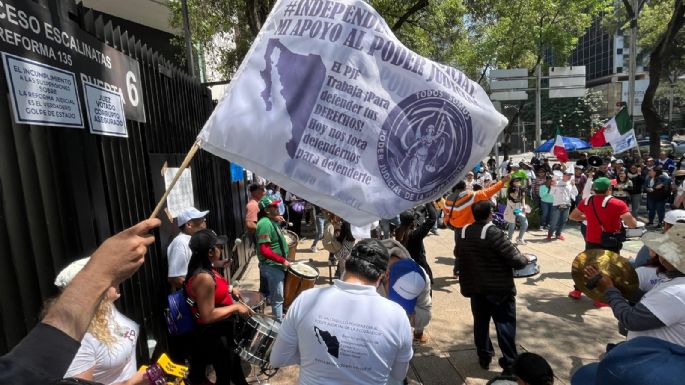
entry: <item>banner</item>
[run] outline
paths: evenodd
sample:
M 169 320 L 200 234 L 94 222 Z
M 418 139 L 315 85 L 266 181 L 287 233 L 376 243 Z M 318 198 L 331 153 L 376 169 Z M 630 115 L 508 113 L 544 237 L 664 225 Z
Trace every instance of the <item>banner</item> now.
M 451 189 L 473 164 L 480 162 L 489 152 L 507 121 L 493 106 L 484 90 L 458 70 L 432 61 L 409 50 L 398 41 L 386 23 L 372 7 L 363 1 L 345 0 L 279 0 L 275 6 L 222 99 L 198 136 L 203 149 L 241 165 L 357 225 L 364 225 L 380 218 L 391 218 L 406 209 L 434 199 Z

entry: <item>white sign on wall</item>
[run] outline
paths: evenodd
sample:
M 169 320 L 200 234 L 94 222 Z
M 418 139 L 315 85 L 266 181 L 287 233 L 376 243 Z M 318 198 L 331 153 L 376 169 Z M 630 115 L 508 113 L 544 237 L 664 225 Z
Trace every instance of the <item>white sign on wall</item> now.
M 182 210 L 194 206 L 194 199 L 191 168 L 186 168 L 181 175 L 178 181 L 167 197 L 167 210 L 173 218 L 177 217 Z M 169 187 L 174 177 L 178 170 L 178 168 L 166 168 L 163 170 L 165 185 L 165 191 Z
M 83 85 L 90 130 L 91 133 L 102 135 L 122 137 L 128 137 L 124 108 L 121 96 L 117 93 L 108 90 L 102 87 L 89 83 L 84 82 Z
M 15 123 L 24 124 L 55 126 L 66 126 L 84 128 L 74 73 L 41 63 L 3 52 L 2 57 L 13 106 Z

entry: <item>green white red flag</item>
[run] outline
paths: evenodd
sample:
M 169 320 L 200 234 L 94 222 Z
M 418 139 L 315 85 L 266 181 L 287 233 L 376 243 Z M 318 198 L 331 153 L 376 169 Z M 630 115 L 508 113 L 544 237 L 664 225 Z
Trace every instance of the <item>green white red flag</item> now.
M 632 121 L 628 113 L 628 109 L 624 107 L 595 134 L 590 140 L 590 144 L 594 147 L 599 147 L 609 143 L 612 147 L 615 153 L 620 153 L 637 146 L 637 142 L 634 131 Z
M 569 160 L 568 153 L 564 145 L 562 136 L 560 134 L 558 128 L 557 130 L 555 142 L 553 146 L 553 153 L 558 160 L 563 163 L 567 162 Z

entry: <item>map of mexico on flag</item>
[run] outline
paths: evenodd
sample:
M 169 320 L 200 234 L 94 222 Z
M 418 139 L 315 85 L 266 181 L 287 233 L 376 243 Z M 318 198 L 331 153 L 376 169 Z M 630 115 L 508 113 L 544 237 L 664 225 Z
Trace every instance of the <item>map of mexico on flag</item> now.
M 198 137 L 200 146 L 213 154 L 238 163 L 301 197 L 337 214 L 356 225 L 364 225 L 380 218 L 391 218 L 406 209 L 434 199 L 452 187 L 475 164 L 488 154 L 507 121 L 493 106 L 484 90 L 458 70 L 432 61 L 409 50 L 396 39 L 385 22 L 372 7 L 363 1 L 343 0 L 280 0 L 276 4 L 221 100 Z

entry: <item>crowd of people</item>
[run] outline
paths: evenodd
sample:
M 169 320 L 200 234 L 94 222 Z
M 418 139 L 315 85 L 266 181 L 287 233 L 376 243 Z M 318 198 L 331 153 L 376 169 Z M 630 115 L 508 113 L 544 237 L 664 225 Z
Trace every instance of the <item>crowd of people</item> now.
M 300 384 L 330 383 L 399 384 L 405 381 L 414 345 L 429 342 L 426 330 L 432 318 L 432 285 L 435 279 L 423 241 L 440 226 L 454 231 L 454 276 L 458 279 L 461 295 L 469 299 L 473 318 L 473 337 L 478 365 L 488 370 L 495 354 L 489 334 L 490 321 L 494 322 L 501 355 L 498 362 L 502 372 L 501 380 L 533 385 L 554 383 L 554 372 L 543 357 L 530 353 L 518 354 L 516 343 L 516 288 L 513 272 L 534 262 L 517 247 L 525 244 L 529 226 L 546 232 L 546 241 L 564 241 L 567 220 L 579 222 L 586 250 L 622 251 L 624 228 L 636 228 L 644 200 L 647 210 L 645 227 L 655 230 L 643 236 L 644 246 L 634 261 L 641 290 L 632 298 L 626 298 L 595 265 L 584 268 L 585 279 L 595 281 L 607 300 L 596 305 L 611 307 L 627 342 L 608 345 L 606 357 L 597 365 L 582 368 L 573 378 L 573 385 L 596 384 L 599 378 L 624 378 L 613 369 L 638 357 L 659 357 L 659 366 L 685 355 L 685 214 L 685 158 L 676 162 L 663 152 L 657 160 L 632 154 L 619 159 L 602 159 L 584 154 L 572 165 L 551 162 L 545 157 L 517 163 L 507 159 L 499 168 L 493 158 L 478 165 L 443 198 L 402 212 L 395 218 L 383 219 L 363 236 L 347 221 L 271 184 L 250 184 L 244 227 L 260 265 L 260 291 L 271 305 L 271 317 L 281 324 L 269 360 L 273 367 L 300 365 Z M 136 371 L 135 352 L 139 325 L 119 312 L 113 302 L 119 297 L 118 285 L 141 265 L 148 246 L 154 238 L 145 235 L 160 224 L 150 219 L 107 240 L 90 258 L 75 261 L 62 271 L 54 282 L 63 292 L 49 308 L 43 321 L 9 354 L 0 359 L 0 383 L 53 383 L 66 376 L 104 384 L 163 384 L 159 365 Z M 169 291 L 184 290 L 196 324 L 190 334 L 170 337 L 171 353 L 178 362 L 190 362 L 189 384 L 209 384 L 205 368 L 212 366 L 216 384 L 247 384 L 236 348 L 236 321 L 255 314 L 221 270 L 228 262 L 223 251 L 229 240 L 207 228 L 207 212 L 190 207 L 174 218 L 180 231 L 167 248 Z M 286 230 L 302 236 L 302 222 L 315 227 L 310 251 L 327 250 L 337 278 L 330 287 L 305 290 L 284 310 L 284 280 L 291 265 Z M 61 357 L 46 364 L 47 355 L 26 356 L 42 342 L 51 341 L 47 354 Z M 577 288 L 568 295 L 577 299 L 583 295 Z M 682 372 L 682 364 L 665 368 Z

